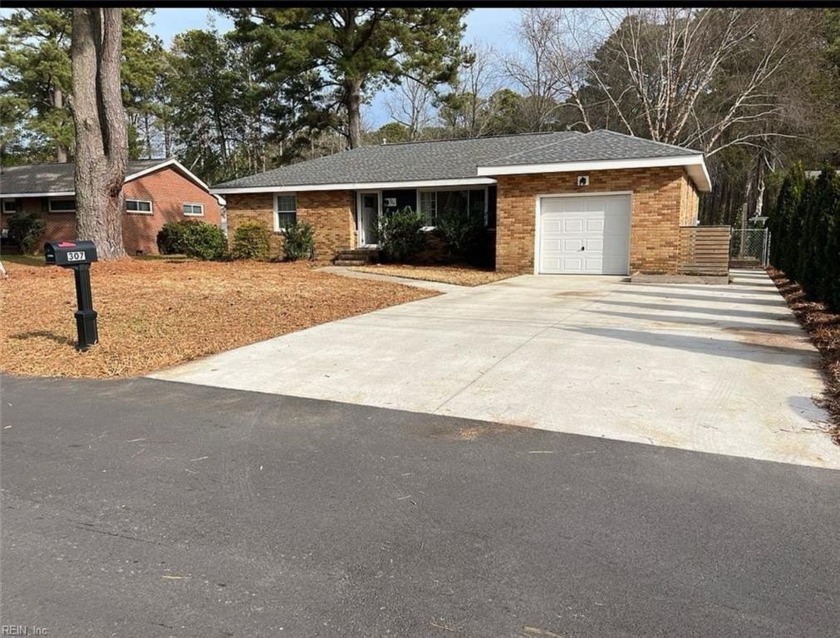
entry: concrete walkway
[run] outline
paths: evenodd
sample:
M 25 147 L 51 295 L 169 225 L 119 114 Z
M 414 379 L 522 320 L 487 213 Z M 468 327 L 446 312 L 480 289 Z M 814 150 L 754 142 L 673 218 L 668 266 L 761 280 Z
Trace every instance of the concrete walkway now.
M 210 357 L 152 375 L 160 379 L 453 416 L 730 455 L 840 469 L 840 451 L 822 430 L 826 414 L 811 400 L 823 390 L 816 352 L 764 272 L 738 271 L 731 285 L 632 284 L 618 277 L 564 276 L 523 276 L 407 304 L 319 326 Z

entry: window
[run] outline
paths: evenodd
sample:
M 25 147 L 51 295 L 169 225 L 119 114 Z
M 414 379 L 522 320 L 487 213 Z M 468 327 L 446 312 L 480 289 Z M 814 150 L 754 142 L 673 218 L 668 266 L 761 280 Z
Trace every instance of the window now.
M 65 212 L 70 213 L 75 212 L 76 207 L 75 202 L 75 198 L 70 198 L 66 199 L 48 199 L 48 211 L 51 213 L 63 213 Z
M 138 200 L 126 199 L 126 211 L 130 213 L 145 214 L 152 214 L 152 202 L 147 200 Z
M 203 204 L 191 203 L 183 203 L 183 214 L 186 216 L 204 216 L 204 208 Z
M 12 214 L 17 212 L 20 210 L 19 203 L 17 199 L 2 199 L 2 213 L 8 214 Z
M 296 195 L 277 195 L 275 199 L 275 231 L 281 231 L 291 224 L 296 222 Z
M 461 190 L 455 189 L 431 191 L 419 191 L 418 203 L 420 212 L 425 215 L 428 226 L 432 227 L 436 225 L 438 214 L 452 210 L 463 212 L 468 212 L 472 215 L 478 215 L 487 223 L 487 189 L 482 187 L 477 189 Z

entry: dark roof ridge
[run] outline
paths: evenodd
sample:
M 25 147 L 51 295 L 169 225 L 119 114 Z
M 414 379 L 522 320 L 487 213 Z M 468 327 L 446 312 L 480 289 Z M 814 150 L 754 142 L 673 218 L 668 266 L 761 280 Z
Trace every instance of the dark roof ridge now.
M 446 138 L 426 140 L 416 140 L 401 142 L 387 142 L 384 144 L 374 144 L 367 146 L 357 148 L 367 148 L 383 146 L 402 146 L 416 144 L 446 142 L 454 142 L 497 139 L 512 137 L 518 137 L 560 134 L 566 134 L 571 133 L 580 135 L 580 131 L 530 131 L 532 132 L 515 133 L 495 135 L 488 135 L 475 137 L 453 138 Z
M 704 154 L 703 151 L 687 147 L 667 143 L 638 136 L 626 134 L 606 129 L 597 129 L 589 132 L 588 134 L 595 133 L 606 133 L 619 136 L 628 137 L 663 146 L 668 148 L 684 150 L 699 154 Z

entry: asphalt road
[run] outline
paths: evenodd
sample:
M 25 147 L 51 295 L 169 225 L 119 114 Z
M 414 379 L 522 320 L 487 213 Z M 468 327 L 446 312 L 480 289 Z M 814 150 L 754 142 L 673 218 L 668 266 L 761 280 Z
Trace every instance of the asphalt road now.
M 93 381 L 2 378 L 2 623 L 47 629 L 50 637 L 462 636 L 488 637 L 831 636 L 840 624 L 840 472 L 374 408 L 149 380 Z

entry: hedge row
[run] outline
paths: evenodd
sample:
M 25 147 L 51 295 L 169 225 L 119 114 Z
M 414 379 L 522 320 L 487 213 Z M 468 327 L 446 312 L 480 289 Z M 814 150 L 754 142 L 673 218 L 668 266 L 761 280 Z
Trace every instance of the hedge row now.
M 157 236 L 157 245 L 162 255 L 183 254 L 189 257 L 207 260 L 240 259 L 269 260 L 271 231 L 261 225 L 254 223 L 246 223 L 237 228 L 233 238 L 232 252 L 228 253 L 226 240 L 222 230 L 214 225 L 196 220 L 167 222 Z M 288 225 L 284 230 L 283 258 L 288 261 L 294 261 L 302 259 L 314 259 L 314 231 L 307 221 Z
M 768 226 L 771 232 L 771 248 L 770 261 L 774 266 L 799 283 L 809 299 L 823 301 L 833 312 L 840 312 L 840 177 L 833 168 L 826 166 L 816 179 L 807 179 L 801 165 L 795 165 L 784 179 L 777 199 L 768 216 Z

